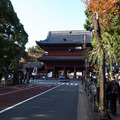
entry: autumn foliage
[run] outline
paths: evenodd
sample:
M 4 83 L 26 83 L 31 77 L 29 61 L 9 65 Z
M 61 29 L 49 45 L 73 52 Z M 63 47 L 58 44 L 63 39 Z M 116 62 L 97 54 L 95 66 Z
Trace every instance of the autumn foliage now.
M 90 13 L 91 16 L 94 12 L 97 12 L 99 16 L 100 27 L 101 26 L 103 28 L 108 28 L 113 19 L 111 18 L 115 15 L 120 15 L 120 0 L 82 0 L 85 4 L 88 9 L 89 9 Z

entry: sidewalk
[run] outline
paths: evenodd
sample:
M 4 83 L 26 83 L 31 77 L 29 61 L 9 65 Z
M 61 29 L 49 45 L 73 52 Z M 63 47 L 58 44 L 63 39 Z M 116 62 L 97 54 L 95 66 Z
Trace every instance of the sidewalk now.
M 93 107 L 93 102 L 90 102 L 89 96 L 87 94 L 84 89 L 82 84 L 80 84 L 79 88 L 78 101 L 78 105 L 77 116 L 77 120 L 100 120 L 100 117 L 98 112 L 94 112 L 94 107 L 93 109 L 94 105 Z M 107 112 L 110 118 L 106 119 L 109 120 L 120 120 L 120 105 L 117 100 L 117 113 L 115 117 L 111 115 L 113 114 L 110 113 L 110 109 L 107 110 Z
M 77 120 L 99 120 L 99 118 L 98 113 L 93 111 L 92 108 L 93 107 L 89 104 L 91 104 L 89 100 L 88 101 L 88 97 L 86 93 L 83 88 L 83 86 L 81 83 L 79 87 L 78 102 L 78 109 L 77 116 Z

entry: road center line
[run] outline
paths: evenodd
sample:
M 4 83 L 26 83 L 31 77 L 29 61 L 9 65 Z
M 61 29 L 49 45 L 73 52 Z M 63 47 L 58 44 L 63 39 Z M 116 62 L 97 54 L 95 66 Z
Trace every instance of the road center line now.
M 59 86 L 63 86 L 62 85 L 58 85 L 58 86 L 52 88 L 39 94 L 25 100 L 16 104 L 5 109 L 0 111 L 0 114 L 13 108 L 26 102 L 33 99 L 46 93 L 50 91 L 59 87 Z

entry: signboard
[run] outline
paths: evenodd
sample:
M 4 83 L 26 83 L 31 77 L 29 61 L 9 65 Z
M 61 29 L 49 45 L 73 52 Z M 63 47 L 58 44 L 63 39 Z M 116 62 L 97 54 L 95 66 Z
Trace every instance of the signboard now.
M 75 49 L 82 49 L 82 47 L 80 45 L 79 47 L 75 47 Z

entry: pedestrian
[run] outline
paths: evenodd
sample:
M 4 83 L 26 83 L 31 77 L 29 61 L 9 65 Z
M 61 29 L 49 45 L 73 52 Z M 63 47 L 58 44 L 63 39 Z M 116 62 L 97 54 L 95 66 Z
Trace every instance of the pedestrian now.
M 120 87 L 120 76 L 119 74 L 117 80 L 118 78 L 118 83 Z
M 83 85 L 84 80 L 84 76 L 81 76 L 82 84 Z
M 3 73 L 0 67 L 0 82 L 3 75 Z
M 120 90 L 119 85 L 113 76 L 111 80 L 108 84 L 107 87 L 107 92 L 109 97 L 110 105 L 110 109 L 113 116 L 116 116 L 116 100 L 119 90 Z
M 109 83 L 110 79 L 109 80 L 109 76 L 107 72 L 105 76 L 106 82 L 106 84 Z
M 106 93 L 105 91 L 106 103 L 106 111 L 108 109 L 109 101 L 109 95 L 107 91 L 107 87 L 109 82 L 110 82 L 109 75 L 107 73 L 105 77 L 106 78 L 105 87 Z
M 119 89 L 120 87 L 120 75 L 118 75 L 117 81 L 118 79 Z M 120 103 L 120 88 L 119 90 L 118 96 L 119 100 L 119 105 Z

